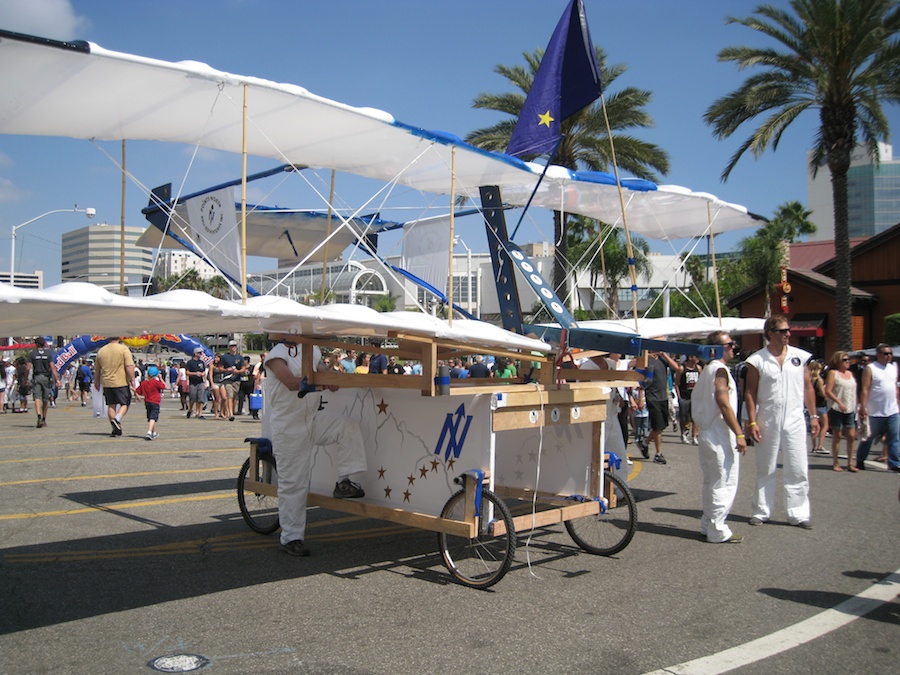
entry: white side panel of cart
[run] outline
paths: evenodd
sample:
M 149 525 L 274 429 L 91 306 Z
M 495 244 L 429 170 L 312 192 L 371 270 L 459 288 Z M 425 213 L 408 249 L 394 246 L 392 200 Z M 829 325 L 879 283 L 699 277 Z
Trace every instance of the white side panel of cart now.
M 491 415 L 489 395 L 438 397 L 424 397 L 417 391 L 390 389 L 346 389 L 318 394 L 332 411 L 338 410 L 359 423 L 366 448 L 368 467 L 367 474 L 353 477 L 365 488 L 367 502 L 438 516 L 449 497 L 459 489 L 452 479 L 471 469 L 490 470 Z M 336 461 L 333 447 L 317 447 L 315 453 L 311 492 L 330 496 L 336 480 Z

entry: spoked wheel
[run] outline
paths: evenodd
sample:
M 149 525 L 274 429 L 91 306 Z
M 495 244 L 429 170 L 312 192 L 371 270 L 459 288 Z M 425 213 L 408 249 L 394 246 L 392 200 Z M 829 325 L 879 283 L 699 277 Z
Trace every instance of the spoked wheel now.
M 634 535 L 637 522 L 637 507 L 632 493 L 626 484 L 616 474 L 604 473 L 605 487 L 604 496 L 609 495 L 609 488 L 611 484 L 616 500 L 616 506 L 610 505 L 604 513 L 564 521 L 566 529 L 577 544 L 587 552 L 600 555 L 612 555 L 624 549 L 630 542 Z
M 255 492 L 246 485 L 248 480 L 268 483 L 277 486 L 277 472 L 275 464 L 271 457 L 259 457 L 255 467 L 251 467 L 250 457 L 246 460 L 240 471 L 237 483 L 238 502 L 242 516 L 251 529 L 262 534 L 271 534 L 279 528 L 278 504 L 278 496 L 271 496 Z
M 474 538 L 458 536 L 443 532 L 439 533 L 439 545 L 444 563 L 452 575 L 464 585 L 481 589 L 487 588 L 501 580 L 511 566 L 516 546 L 516 534 L 512 517 L 508 508 L 495 494 L 486 489 L 482 489 L 481 506 L 478 521 L 478 532 Z M 465 506 L 465 490 L 460 490 L 450 497 L 442 510 L 441 517 L 459 521 L 464 520 Z M 490 535 L 491 519 L 504 522 L 505 531 L 502 535 Z

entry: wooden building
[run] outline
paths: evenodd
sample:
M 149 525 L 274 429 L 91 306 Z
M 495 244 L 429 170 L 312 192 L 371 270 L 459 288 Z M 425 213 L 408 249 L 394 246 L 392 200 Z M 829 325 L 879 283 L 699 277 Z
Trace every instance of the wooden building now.
M 790 248 L 789 266 L 786 270 L 790 291 L 787 295 L 787 311 L 781 309 L 782 295 L 775 289 L 770 289 L 771 312 L 785 314 L 791 323 L 792 343 L 813 353 L 816 357 L 828 359 L 837 348 L 834 269 L 835 265 L 834 241 L 792 244 Z M 885 316 L 900 312 L 900 223 L 876 236 L 851 240 L 852 350 L 870 348 L 884 339 Z M 758 285 L 728 299 L 728 306 L 738 309 L 741 316 L 765 316 L 763 288 Z M 747 335 L 742 340 L 743 351 L 748 354 L 765 344 L 762 335 Z

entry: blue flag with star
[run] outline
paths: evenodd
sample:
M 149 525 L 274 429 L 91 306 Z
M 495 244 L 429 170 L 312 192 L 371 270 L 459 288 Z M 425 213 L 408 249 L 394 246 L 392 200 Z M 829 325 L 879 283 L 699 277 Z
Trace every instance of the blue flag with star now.
M 593 45 L 590 37 L 582 0 L 571 0 L 551 38 L 527 96 L 506 152 L 511 155 L 539 155 L 554 151 L 561 134 L 561 122 L 597 99 L 602 91 L 600 74 Z

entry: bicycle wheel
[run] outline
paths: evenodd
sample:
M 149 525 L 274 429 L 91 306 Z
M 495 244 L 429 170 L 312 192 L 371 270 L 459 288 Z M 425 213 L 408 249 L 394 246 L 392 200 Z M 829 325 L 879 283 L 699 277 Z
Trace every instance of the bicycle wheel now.
M 508 508 L 497 496 L 487 489 L 482 489 L 481 506 L 478 521 L 478 532 L 473 539 L 442 532 L 438 535 L 439 545 L 444 563 L 452 575 L 463 584 L 475 588 L 487 588 L 498 582 L 510 568 L 516 548 L 516 535 L 512 518 Z M 442 510 L 441 517 L 460 521 L 464 519 L 465 505 L 465 490 L 460 490 L 450 497 Z M 495 536 L 490 534 L 490 518 L 503 521 L 507 531 L 503 534 Z
M 601 555 L 612 555 L 624 549 L 630 542 L 634 535 L 637 522 L 637 507 L 632 493 L 626 484 L 616 474 L 604 473 L 606 489 L 604 495 L 608 494 L 607 490 L 611 483 L 616 499 L 616 506 L 607 508 L 607 512 L 564 521 L 565 527 L 578 546 L 590 553 Z
M 255 492 L 245 487 L 251 467 L 249 456 L 241 468 L 237 482 L 237 491 L 240 510 L 245 521 L 252 530 L 262 534 L 271 534 L 279 528 L 278 504 L 277 496 L 269 496 Z M 271 458 L 258 458 L 256 469 L 252 478 L 259 481 L 277 485 L 277 471 Z

